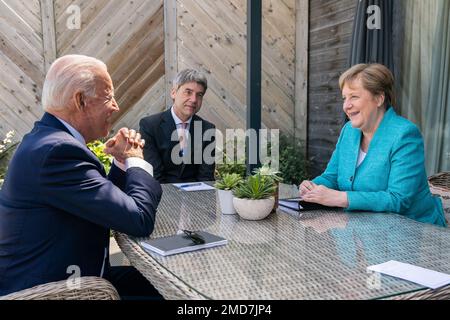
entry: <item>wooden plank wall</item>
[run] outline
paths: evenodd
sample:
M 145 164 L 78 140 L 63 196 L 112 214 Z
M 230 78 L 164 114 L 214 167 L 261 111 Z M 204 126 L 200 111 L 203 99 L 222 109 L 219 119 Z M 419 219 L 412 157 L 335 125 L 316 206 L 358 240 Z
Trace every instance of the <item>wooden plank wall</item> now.
M 67 54 L 84 54 L 96 57 L 104 61 L 107 65 L 115 86 L 115 92 L 121 111 L 117 116 L 116 128 L 124 125 L 135 127 L 142 116 L 164 110 L 165 104 L 160 96 L 164 79 L 164 27 L 163 0 L 136 0 L 132 1 L 114 0 L 2 0 L 0 6 L 0 138 L 9 130 L 16 130 L 15 140 L 20 140 L 31 128 L 34 122 L 41 117 L 43 113 L 40 103 L 41 90 L 47 67 L 52 63 L 55 58 Z M 80 8 L 80 29 L 68 29 L 68 22 L 74 15 L 73 6 Z
M 45 73 L 44 64 L 40 2 L 36 0 L 11 0 L 7 1 L 0 1 L 0 127 L 0 139 L 2 139 L 9 130 L 16 130 L 14 140 L 18 141 L 32 126 L 35 120 L 43 114 L 42 110 L 39 104 L 43 79 Z
M 114 130 L 124 125 L 137 128 L 140 117 L 151 111 L 159 111 L 164 108 L 164 104 L 160 104 L 158 100 L 153 97 L 153 93 L 159 91 L 155 84 L 159 83 L 164 74 L 164 41 L 163 0 L 136 0 L 132 1 L 114 0 L 56 0 L 55 5 L 56 29 L 58 56 L 74 53 L 83 54 L 97 57 L 106 63 L 115 87 L 115 95 L 121 110 L 117 115 Z M 82 19 L 81 30 L 68 30 L 67 25 L 67 19 L 71 16 L 67 12 L 70 5 L 80 6 Z
M 245 128 L 246 112 L 246 4 L 246 0 L 231 0 L 227 1 L 215 0 L 177 0 L 177 41 L 178 70 L 188 67 L 198 68 L 207 73 L 210 88 L 205 97 L 200 115 L 216 124 L 219 129 L 234 128 Z M 295 0 L 263 0 L 263 40 L 262 49 L 263 53 L 262 96 L 262 113 L 263 127 L 278 128 L 289 134 L 294 134 L 295 60 Z
M 312 175 L 316 176 L 324 170 L 333 151 L 343 124 L 343 115 L 341 94 L 338 83 L 339 76 L 347 67 L 353 22 L 357 0 L 315 0 L 310 2 L 310 32 L 309 55 L 309 93 L 308 98 L 309 102 L 308 119 L 308 155 L 312 162 Z
M 53 0 L 2 0 L 0 7 L 0 136 L 14 128 L 17 132 L 17 139 L 30 130 L 34 121 L 41 116 L 40 95 L 46 67 L 52 58 L 71 53 L 78 53 L 96 56 L 107 63 L 116 88 L 116 95 L 122 110 L 114 129 L 126 125 L 137 129 L 139 119 L 146 115 L 161 111 L 167 106 L 166 85 L 172 80 L 165 76 L 164 31 L 164 4 L 171 4 L 165 15 L 176 12 L 175 29 L 170 32 L 176 41 L 171 60 L 178 64 L 170 73 L 186 67 L 198 67 L 207 73 L 210 87 L 200 114 L 217 125 L 218 129 L 233 128 L 245 128 L 246 30 L 246 0 L 151 0 L 124 1 L 120 0 L 54 0 L 53 13 L 47 5 Z M 356 0 L 309 0 L 310 19 L 308 69 L 308 152 L 318 173 L 324 168 L 332 152 L 341 127 L 342 112 L 337 79 L 346 66 Z M 278 128 L 289 134 L 294 134 L 296 59 L 296 10 L 301 0 L 263 0 L 263 72 L 262 79 L 263 127 Z M 72 13 L 67 11 L 71 5 L 79 6 L 81 15 L 81 29 L 69 30 L 66 24 Z M 55 39 L 53 44 L 50 37 L 53 31 Z M 52 13 L 55 25 L 50 22 Z

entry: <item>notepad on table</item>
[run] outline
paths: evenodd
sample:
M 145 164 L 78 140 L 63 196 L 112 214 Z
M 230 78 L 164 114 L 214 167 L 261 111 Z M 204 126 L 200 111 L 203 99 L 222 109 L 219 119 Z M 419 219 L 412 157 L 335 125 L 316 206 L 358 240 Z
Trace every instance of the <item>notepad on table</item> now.
M 184 191 L 198 191 L 215 190 L 215 188 L 203 182 L 194 182 L 190 183 L 175 183 L 172 185 Z
M 278 206 L 279 204 L 279 207 L 287 208 L 292 210 L 299 211 L 299 204 L 300 198 L 290 198 L 286 199 L 279 199 Z
M 422 285 L 429 288 L 434 289 L 441 287 L 445 285 L 450 284 L 450 275 L 432 270 L 409 264 L 392 260 L 381 264 L 370 266 L 367 268 L 368 270 L 381 273 L 406 280 Z
M 228 240 L 219 236 L 203 231 L 199 231 L 195 233 L 203 238 L 204 243 L 200 244 L 195 244 L 189 237 L 184 234 L 180 234 L 169 236 L 146 240 L 140 242 L 141 246 L 148 251 L 156 253 L 160 255 L 165 256 L 181 253 L 193 251 L 224 245 L 228 244 Z

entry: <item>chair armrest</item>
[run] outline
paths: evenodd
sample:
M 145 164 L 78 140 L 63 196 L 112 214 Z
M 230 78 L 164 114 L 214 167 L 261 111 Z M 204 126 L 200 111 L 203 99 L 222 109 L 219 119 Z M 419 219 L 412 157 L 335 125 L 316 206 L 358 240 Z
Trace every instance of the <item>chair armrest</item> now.
M 45 284 L 26 289 L 1 297 L 0 300 L 121 300 L 116 290 L 110 282 L 102 278 L 96 277 L 80 277 L 80 284 L 79 288 L 69 288 L 67 284 L 67 280 L 58 281 Z

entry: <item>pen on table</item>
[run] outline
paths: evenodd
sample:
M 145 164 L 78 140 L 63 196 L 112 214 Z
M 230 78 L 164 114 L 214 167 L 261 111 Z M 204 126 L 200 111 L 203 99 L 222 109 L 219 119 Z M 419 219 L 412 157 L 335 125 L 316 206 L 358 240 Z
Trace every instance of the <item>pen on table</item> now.
M 195 186 L 199 186 L 203 183 L 200 182 L 198 183 L 185 184 L 178 186 L 181 188 L 183 188 Z

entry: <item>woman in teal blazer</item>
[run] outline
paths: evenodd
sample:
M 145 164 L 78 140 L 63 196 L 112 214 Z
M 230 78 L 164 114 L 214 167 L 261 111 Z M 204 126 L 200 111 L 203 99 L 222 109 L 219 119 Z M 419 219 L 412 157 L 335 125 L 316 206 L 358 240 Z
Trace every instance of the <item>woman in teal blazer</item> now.
M 379 64 L 360 64 L 349 69 L 341 77 L 339 81 L 343 97 L 343 109 L 350 121 L 343 127 L 334 152 L 324 173 L 311 181 L 303 181 L 300 186 L 300 194 L 304 201 L 345 208 L 350 211 L 354 210 L 398 213 L 418 221 L 442 226 L 446 226 L 441 200 L 430 193 L 424 163 L 424 153 L 423 140 L 419 130 L 412 122 L 396 114 L 392 106 L 395 102 L 393 76 L 387 68 Z

